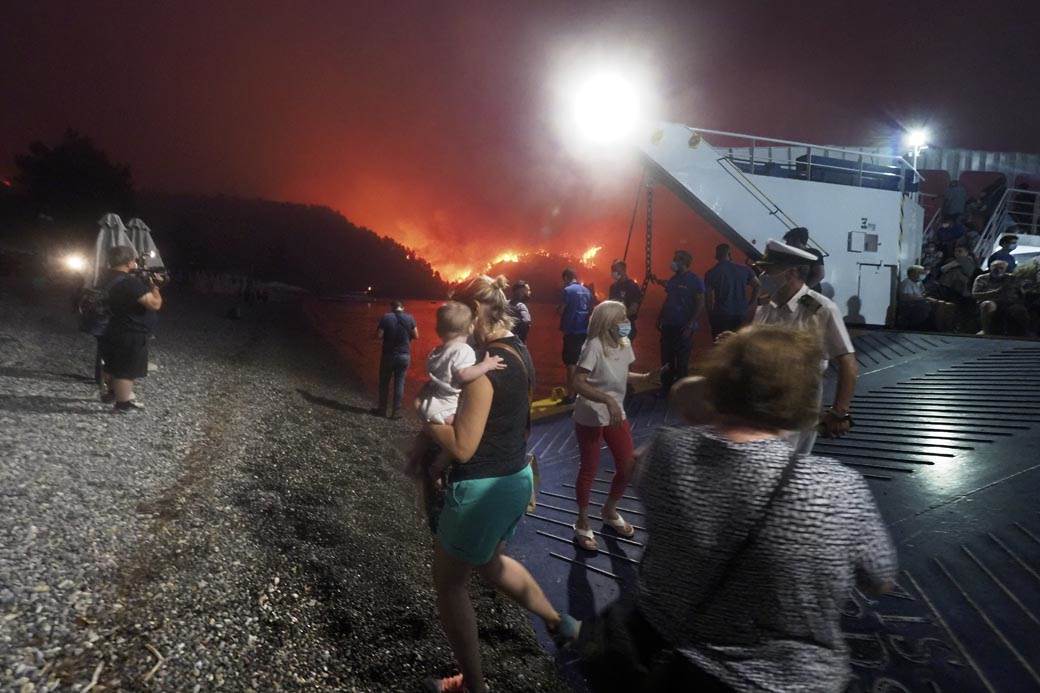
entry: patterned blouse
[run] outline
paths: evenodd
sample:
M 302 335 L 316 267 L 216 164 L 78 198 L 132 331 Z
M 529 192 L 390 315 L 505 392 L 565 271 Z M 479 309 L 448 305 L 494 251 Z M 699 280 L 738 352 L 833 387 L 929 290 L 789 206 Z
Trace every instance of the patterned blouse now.
M 859 474 L 828 458 L 802 456 L 787 487 L 778 496 L 759 535 L 710 602 L 692 613 L 756 520 L 794 450 L 781 438 L 735 444 L 708 428 L 661 429 L 642 464 L 638 485 L 645 505 L 649 537 L 640 572 L 638 598 L 640 610 L 659 633 L 699 667 L 740 691 L 842 691 L 851 676 L 847 647 L 840 626 L 840 610 L 853 586 L 876 587 L 896 578 L 896 554 L 868 486 Z

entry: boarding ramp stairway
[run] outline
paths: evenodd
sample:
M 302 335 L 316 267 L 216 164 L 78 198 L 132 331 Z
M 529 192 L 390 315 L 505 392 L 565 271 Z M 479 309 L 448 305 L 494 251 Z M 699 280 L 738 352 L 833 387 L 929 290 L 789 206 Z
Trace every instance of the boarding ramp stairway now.
M 1014 234 L 1019 236 L 1019 248 L 1015 253 L 1016 257 L 1020 255 L 1028 259 L 1040 255 L 1040 191 L 1018 188 L 1007 188 L 987 222 L 973 250 L 976 257 L 985 263 L 991 253 L 999 248 L 999 239 L 1006 234 Z
M 853 589 L 843 610 L 843 630 L 851 652 L 854 680 L 850 691 L 957 693 L 1040 691 L 1040 578 L 1040 444 L 1040 346 L 1036 342 L 886 331 L 860 331 L 852 334 L 861 373 L 853 408 L 856 424 L 847 438 L 818 440 L 813 454 L 830 457 L 862 474 L 874 494 L 899 553 L 900 570 L 895 591 L 877 599 Z M 600 550 L 593 556 L 572 544 L 578 452 L 572 420 L 564 416 L 535 423 L 528 447 L 539 459 L 541 478 L 537 506 L 522 522 L 509 551 L 531 569 L 553 603 L 585 619 L 635 587 L 646 534 L 638 491 L 629 489 L 618 509 L 638 530 L 632 540 L 618 537 L 593 519 Z M 646 444 L 661 425 L 683 425 L 661 399 L 641 394 L 625 404 L 637 447 Z M 608 491 L 614 463 L 604 446 L 589 516 L 596 518 Z M 577 691 L 584 689 L 570 656 L 560 660 Z M 545 646 L 551 648 L 547 634 L 539 630 Z
M 753 258 L 761 255 L 769 238 L 779 238 L 794 225 L 808 227 L 813 243 L 826 254 L 824 291 L 856 322 L 884 325 L 902 268 L 917 260 L 922 239 L 923 211 L 912 195 L 920 179 L 914 168 L 900 157 L 854 152 L 804 143 L 662 123 L 639 146 L 652 181 L 664 186 L 738 248 Z

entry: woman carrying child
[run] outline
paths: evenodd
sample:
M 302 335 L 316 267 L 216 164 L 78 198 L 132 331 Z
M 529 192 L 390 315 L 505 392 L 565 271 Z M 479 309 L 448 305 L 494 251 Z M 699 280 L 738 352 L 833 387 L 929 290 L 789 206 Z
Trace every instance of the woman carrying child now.
M 512 318 L 507 314 L 506 279 L 477 276 L 461 286 L 452 298 L 470 309 L 474 314 L 473 335 L 481 362 L 489 355 L 500 358 L 506 367 L 491 370 L 464 385 L 452 424 L 427 424 L 425 433 L 453 459 L 447 484 L 445 504 L 439 518 L 434 546 L 433 576 L 441 622 L 462 674 L 447 678 L 427 681 L 427 691 L 487 691 L 481 666 L 476 619 L 467 586 L 474 571 L 495 588 L 541 618 L 555 638 L 569 641 L 577 636 L 578 622 L 554 610 L 536 581 L 520 563 L 504 554 L 505 542 L 512 537 L 532 495 L 532 472 L 525 453 L 529 413 L 529 392 L 533 378 L 533 366 L 524 344 L 511 332 Z M 429 471 L 436 477 L 443 455 Z

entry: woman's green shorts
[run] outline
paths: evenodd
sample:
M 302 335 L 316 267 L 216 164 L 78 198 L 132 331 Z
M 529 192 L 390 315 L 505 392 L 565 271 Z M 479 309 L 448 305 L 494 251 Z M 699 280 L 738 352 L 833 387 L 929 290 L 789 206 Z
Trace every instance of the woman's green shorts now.
M 450 483 L 446 489 L 445 504 L 439 519 L 437 536 L 445 550 L 450 554 L 472 565 L 479 566 L 491 560 L 499 543 L 511 538 L 530 501 L 533 487 L 533 477 L 530 465 L 509 476 L 464 480 Z

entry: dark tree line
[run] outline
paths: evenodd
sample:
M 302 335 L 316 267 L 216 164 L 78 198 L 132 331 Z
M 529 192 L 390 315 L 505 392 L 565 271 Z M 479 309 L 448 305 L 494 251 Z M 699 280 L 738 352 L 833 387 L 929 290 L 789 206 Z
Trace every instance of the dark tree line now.
M 373 290 L 377 295 L 437 298 L 446 295 L 447 286 L 429 264 L 415 256 L 414 252 L 387 237 L 380 237 L 369 229 L 356 226 L 338 213 L 326 207 L 220 196 L 206 197 L 141 193 L 139 200 L 141 215 L 153 229 L 167 264 L 173 267 L 243 273 L 263 279 L 283 281 L 323 293 Z
M 16 156 L 16 176 L 0 190 L 0 232 L 8 241 L 45 249 L 60 243 L 92 244 L 99 217 L 108 212 L 119 213 L 125 220 L 138 215 L 150 226 L 166 262 L 174 270 L 201 270 L 247 274 L 266 280 L 282 281 L 320 292 L 363 291 L 371 287 L 376 294 L 434 298 L 444 296 L 448 288 L 431 266 L 391 239 L 355 225 L 335 211 L 325 207 L 219 196 L 211 197 L 135 192 L 130 168 L 114 162 L 88 138 L 70 129 L 55 147 L 33 141 L 27 153 Z

